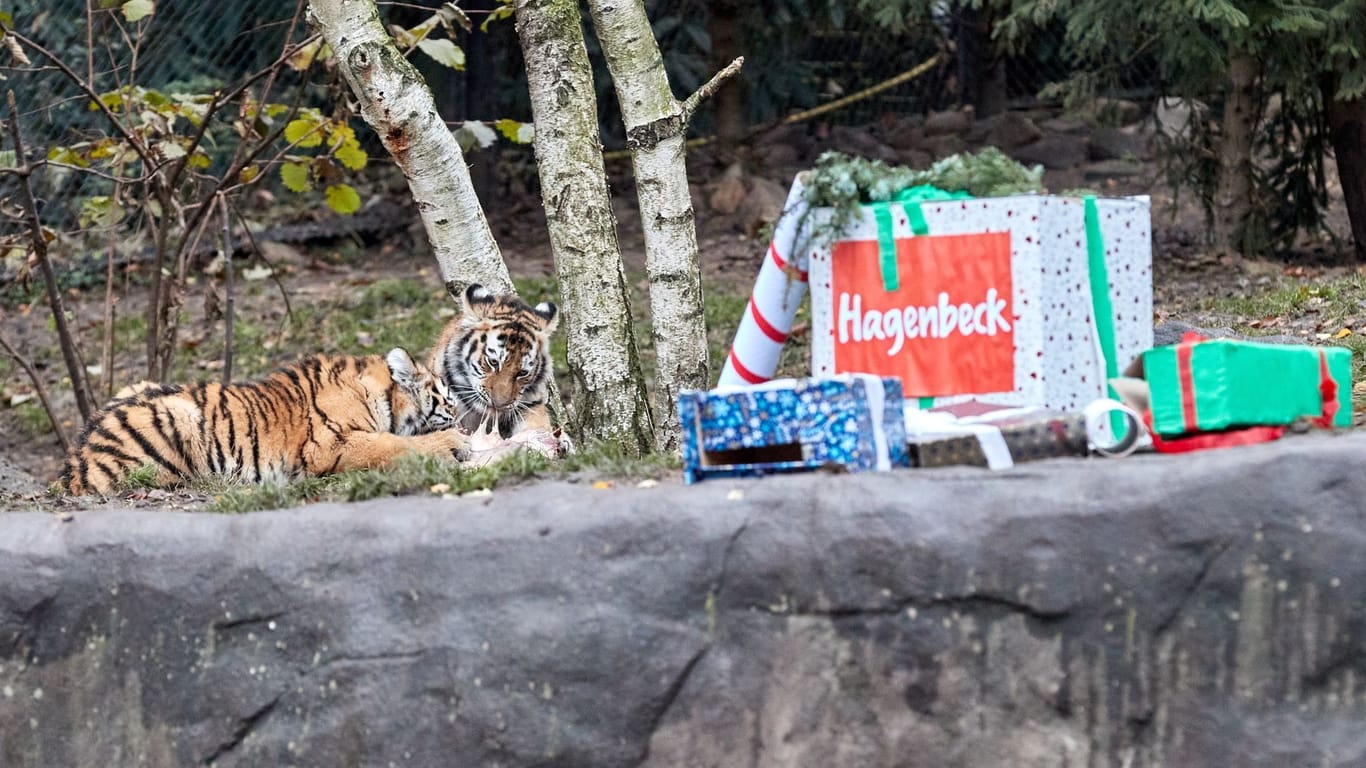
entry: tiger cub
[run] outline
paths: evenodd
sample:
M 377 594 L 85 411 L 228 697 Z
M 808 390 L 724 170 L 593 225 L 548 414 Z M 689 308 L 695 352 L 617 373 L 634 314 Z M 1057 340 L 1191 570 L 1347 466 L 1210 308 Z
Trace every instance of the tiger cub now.
M 408 451 L 450 459 L 465 449 L 468 438 L 455 428 L 457 415 L 449 403 L 444 382 L 398 347 L 385 356 L 315 356 L 278 370 L 257 381 L 226 385 L 214 382 L 175 386 L 137 384 L 124 390 L 89 422 L 83 436 L 68 455 L 59 483 L 71 494 L 110 493 L 130 471 L 149 464 L 156 468 L 155 484 L 159 486 L 198 476 L 215 475 L 252 482 L 282 481 L 303 475 L 322 475 L 349 469 L 384 467 Z
M 558 322 L 557 306 L 549 301 L 530 306 L 513 294 L 497 295 L 476 283 L 465 290 L 462 299 L 463 312 L 448 323 L 429 355 L 429 368 L 446 383 L 459 406 L 461 426 L 469 433 L 479 432 L 484 425 L 495 425 L 503 439 L 529 429 L 549 433 L 552 426 L 547 408 L 548 388 L 552 372 L 549 350 L 550 338 Z

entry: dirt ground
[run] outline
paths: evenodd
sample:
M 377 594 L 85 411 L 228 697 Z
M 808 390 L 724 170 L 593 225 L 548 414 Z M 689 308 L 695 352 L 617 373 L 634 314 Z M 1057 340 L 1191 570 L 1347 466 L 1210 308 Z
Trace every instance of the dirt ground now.
M 1148 194 L 1153 201 L 1154 323 L 1179 321 L 1206 328 L 1249 327 L 1320 342 L 1343 327 L 1366 334 L 1366 290 L 1362 293 L 1359 317 L 1326 316 L 1310 298 L 1264 317 L 1238 316 L 1243 301 L 1290 286 L 1309 286 L 1361 276 L 1363 269 L 1342 259 L 1343 244 L 1324 238 L 1301 238 L 1294 251 L 1277 260 L 1234 263 L 1206 255 L 1203 217 L 1188 195 L 1176 200 L 1163 183 L 1156 160 L 1130 157 L 1127 165 L 1092 161 L 1048 171 L 1044 181 L 1051 191 L 1090 186 L 1107 195 Z M 706 147 L 689 155 L 702 265 L 708 288 L 746 296 L 766 248 L 761 226 L 779 212 L 792 176 L 828 147 L 857 152 L 867 137 L 886 142 L 894 131 L 883 124 L 859 133 L 810 127 L 761 140 L 746 158 L 741 177 Z M 411 224 L 406 232 L 377 243 L 351 239 L 268 245 L 271 260 L 294 308 L 327 301 L 388 279 L 416 280 L 434 296 L 441 294 L 441 280 L 410 205 Z M 0 508 L 30 506 L 59 472 L 62 454 L 56 438 L 35 414 L 30 381 L 15 364 L 0 368 L 0 495 L 8 499 Z M 11 288 L 0 303 L 0 333 L 40 365 L 68 435 L 77 437 L 79 420 L 55 343 L 47 305 L 35 290 L 25 294 Z M 490 222 L 512 272 L 519 278 L 552 278 L 553 264 L 539 203 L 532 193 L 505 190 L 498 204 L 488 206 Z M 644 292 L 643 243 L 628 162 L 609 163 L 620 241 L 629 279 Z M 183 322 L 182 353 L 191 376 L 213 376 L 215 351 L 221 345 L 222 321 L 207 320 L 203 298 L 192 288 Z M 265 338 L 260 348 L 241 351 L 267 367 L 304 351 L 383 351 L 354 349 L 363 339 L 315 339 L 304 329 Z M 86 364 L 97 362 L 103 303 L 103 285 L 67 291 L 68 308 L 86 344 Z M 257 287 L 237 292 L 237 312 L 283 326 L 283 300 L 271 280 L 260 280 Z M 173 490 L 129 493 L 118 504 L 196 509 L 204 500 L 194 493 Z M 115 387 L 137 380 L 145 359 L 141 340 L 133 333 L 115 360 Z M 273 199 L 258 198 L 258 215 L 276 220 L 320 216 Z M 134 286 L 120 302 L 119 317 L 134 317 L 141 312 L 144 289 Z M 1330 214 L 1330 227 L 1341 234 L 1348 231 L 1339 193 Z M 375 187 L 392 200 L 403 202 L 402 185 L 391 177 Z M 404 344 L 415 350 L 425 349 L 431 338 L 416 338 Z M 913 147 L 897 157 L 924 162 Z M 1128 132 L 1142 137 L 1146 128 L 1136 124 Z M 974 146 L 970 131 L 963 136 L 964 147 Z M 45 501 L 59 510 L 71 502 Z

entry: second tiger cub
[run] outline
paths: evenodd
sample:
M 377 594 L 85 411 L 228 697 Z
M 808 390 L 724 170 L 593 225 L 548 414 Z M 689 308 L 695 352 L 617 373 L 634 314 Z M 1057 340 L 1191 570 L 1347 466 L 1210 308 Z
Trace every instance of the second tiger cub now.
M 212 382 L 178 386 L 141 385 L 127 390 L 129 396 L 114 400 L 88 423 L 85 433 L 68 456 L 60 482 L 72 494 L 107 493 L 117 488 L 130 471 L 149 464 L 156 468 L 155 483 L 162 486 L 197 476 L 216 475 L 252 482 L 283 481 L 303 475 L 324 475 L 349 469 L 383 467 L 409 452 L 451 459 L 466 447 L 467 437 L 456 428 L 456 414 L 448 403 L 446 384 L 399 347 L 384 356 L 317 356 L 278 370 L 261 380 L 228 385 Z

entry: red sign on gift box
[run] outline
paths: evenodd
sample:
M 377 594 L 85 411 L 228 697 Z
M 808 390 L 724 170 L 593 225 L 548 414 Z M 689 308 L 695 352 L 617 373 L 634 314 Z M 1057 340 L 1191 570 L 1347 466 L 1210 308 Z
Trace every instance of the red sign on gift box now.
M 900 377 L 907 396 L 932 396 L 1007 391 L 1015 386 L 1015 348 L 1010 236 L 1009 232 L 903 238 L 895 241 L 897 286 L 888 291 L 879 260 L 879 242 L 872 240 L 848 240 L 835 243 L 832 250 L 831 318 L 836 372 L 858 372 Z

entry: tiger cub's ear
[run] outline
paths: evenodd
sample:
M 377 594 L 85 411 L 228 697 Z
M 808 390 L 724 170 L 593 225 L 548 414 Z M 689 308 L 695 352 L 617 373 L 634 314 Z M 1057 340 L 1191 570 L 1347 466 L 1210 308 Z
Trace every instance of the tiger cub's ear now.
M 419 389 L 419 369 L 407 351 L 400 347 L 395 347 L 386 355 L 386 362 L 393 378 L 400 386 L 410 389 Z
M 553 333 L 557 326 L 558 320 L 558 307 L 552 302 L 547 301 L 536 304 L 531 310 L 543 320 L 543 325 L 544 331 L 547 335 Z
M 495 305 L 497 298 L 493 292 L 478 284 L 471 284 L 466 289 L 463 295 L 462 303 L 464 312 L 467 317 L 485 318 L 489 310 Z

